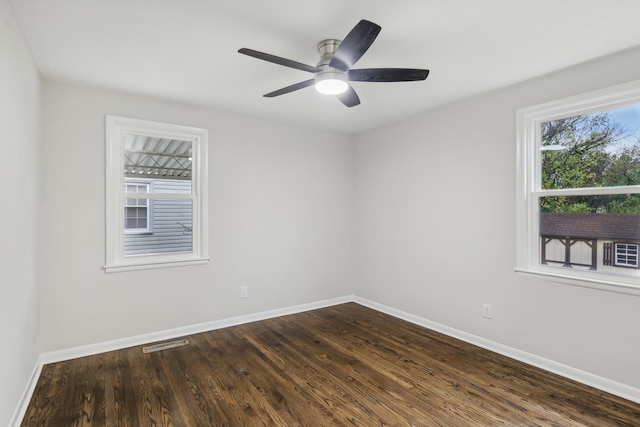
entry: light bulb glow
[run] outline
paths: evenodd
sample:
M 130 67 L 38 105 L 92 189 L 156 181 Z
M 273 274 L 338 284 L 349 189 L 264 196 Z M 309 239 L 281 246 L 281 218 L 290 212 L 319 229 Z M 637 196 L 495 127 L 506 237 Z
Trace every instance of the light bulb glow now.
M 345 92 L 348 88 L 347 77 L 345 73 L 331 71 L 317 74 L 315 78 L 315 88 L 319 93 L 329 95 L 336 95 Z
M 348 87 L 347 83 L 341 80 L 331 79 L 327 79 L 315 83 L 315 87 L 318 92 L 322 94 L 330 95 L 334 95 L 342 93 L 346 91 Z

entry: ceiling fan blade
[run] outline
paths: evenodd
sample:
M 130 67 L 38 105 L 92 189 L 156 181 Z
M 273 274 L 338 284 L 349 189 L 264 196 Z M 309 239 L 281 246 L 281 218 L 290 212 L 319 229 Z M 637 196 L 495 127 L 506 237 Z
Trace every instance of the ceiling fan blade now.
M 360 59 L 373 43 L 382 28 L 378 25 L 366 20 L 361 20 L 347 35 L 336 50 L 331 60 L 329 65 L 342 71 L 346 71 Z
M 250 49 L 242 48 L 237 51 L 242 54 L 273 63 L 284 66 L 312 73 L 318 72 L 317 67 L 305 64 L 295 61 Z
M 360 104 L 360 100 L 357 94 L 353 88 L 350 85 L 346 92 L 336 95 L 339 99 L 344 105 L 348 107 L 352 107 Z
M 429 74 L 429 70 L 421 69 L 389 68 L 374 68 L 370 69 L 354 69 L 348 71 L 349 81 L 374 82 L 392 82 L 425 80 Z
M 302 82 L 291 85 L 269 93 L 262 96 L 265 97 L 274 97 L 282 95 L 298 90 L 311 86 L 315 83 L 315 79 L 311 79 Z

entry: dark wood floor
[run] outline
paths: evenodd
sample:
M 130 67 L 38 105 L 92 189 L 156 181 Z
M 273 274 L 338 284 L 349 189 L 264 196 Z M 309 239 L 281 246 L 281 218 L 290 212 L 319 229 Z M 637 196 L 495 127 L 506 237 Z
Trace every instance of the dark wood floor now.
M 22 425 L 29 426 L 369 426 L 383 425 L 450 426 L 640 426 L 640 405 L 579 384 L 527 365 L 355 304 L 349 304 L 188 336 L 191 345 L 148 354 L 136 347 L 44 366 Z

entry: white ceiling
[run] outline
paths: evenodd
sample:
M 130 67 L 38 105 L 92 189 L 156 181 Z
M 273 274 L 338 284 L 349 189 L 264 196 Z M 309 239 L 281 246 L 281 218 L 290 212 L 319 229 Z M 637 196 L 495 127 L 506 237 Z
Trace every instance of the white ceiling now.
M 42 75 L 48 79 L 92 85 L 157 97 L 179 103 L 192 104 L 315 126 L 354 134 L 390 123 L 430 108 L 547 73 L 614 52 L 640 45 L 640 0 L 364 0 L 244 0 L 240 1 L 200 0 L 10 0 Z M 315 45 L 325 38 L 343 38 L 360 19 L 368 19 L 383 27 L 377 39 L 355 68 L 384 67 L 428 68 L 432 71 L 425 82 L 379 83 L 354 82 L 362 104 L 348 109 L 331 96 L 319 95 L 311 87 L 272 99 L 261 97 L 265 93 L 311 78 L 311 74 L 237 54 L 238 48 L 247 47 L 315 66 L 319 58 Z

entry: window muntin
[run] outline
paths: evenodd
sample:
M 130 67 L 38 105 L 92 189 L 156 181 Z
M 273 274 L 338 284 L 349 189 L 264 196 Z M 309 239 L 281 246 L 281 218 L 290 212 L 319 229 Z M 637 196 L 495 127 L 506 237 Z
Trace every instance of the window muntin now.
M 208 261 L 206 235 L 207 142 L 208 132 L 203 129 L 111 116 L 107 117 L 107 252 L 105 268 L 106 272 L 200 263 Z M 146 229 L 141 228 L 146 220 Z
M 610 248 L 612 236 L 596 232 L 580 234 L 548 236 L 543 233 L 541 220 L 545 213 L 564 216 L 565 230 L 579 220 L 597 224 L 622 215 L 627 223 L 630 218 L 640 216 L 640 81 L 520 110 L 517 114 L 518 135 L 517 226 L 517 271 L 545 276 L 558 281 L 594 287 L 617 287 L 640 291 L 640 276 L 637 271 L 609 262 L 603 262 L 603 256 Z M 632 226 L 633 233 L 622 230 L 618 239 L 629 241 L 639 226 Z M 543 256 L 553 260 L 558 262 L 544 262 Z M 579 248 L 574 254 L 569 247 Z

